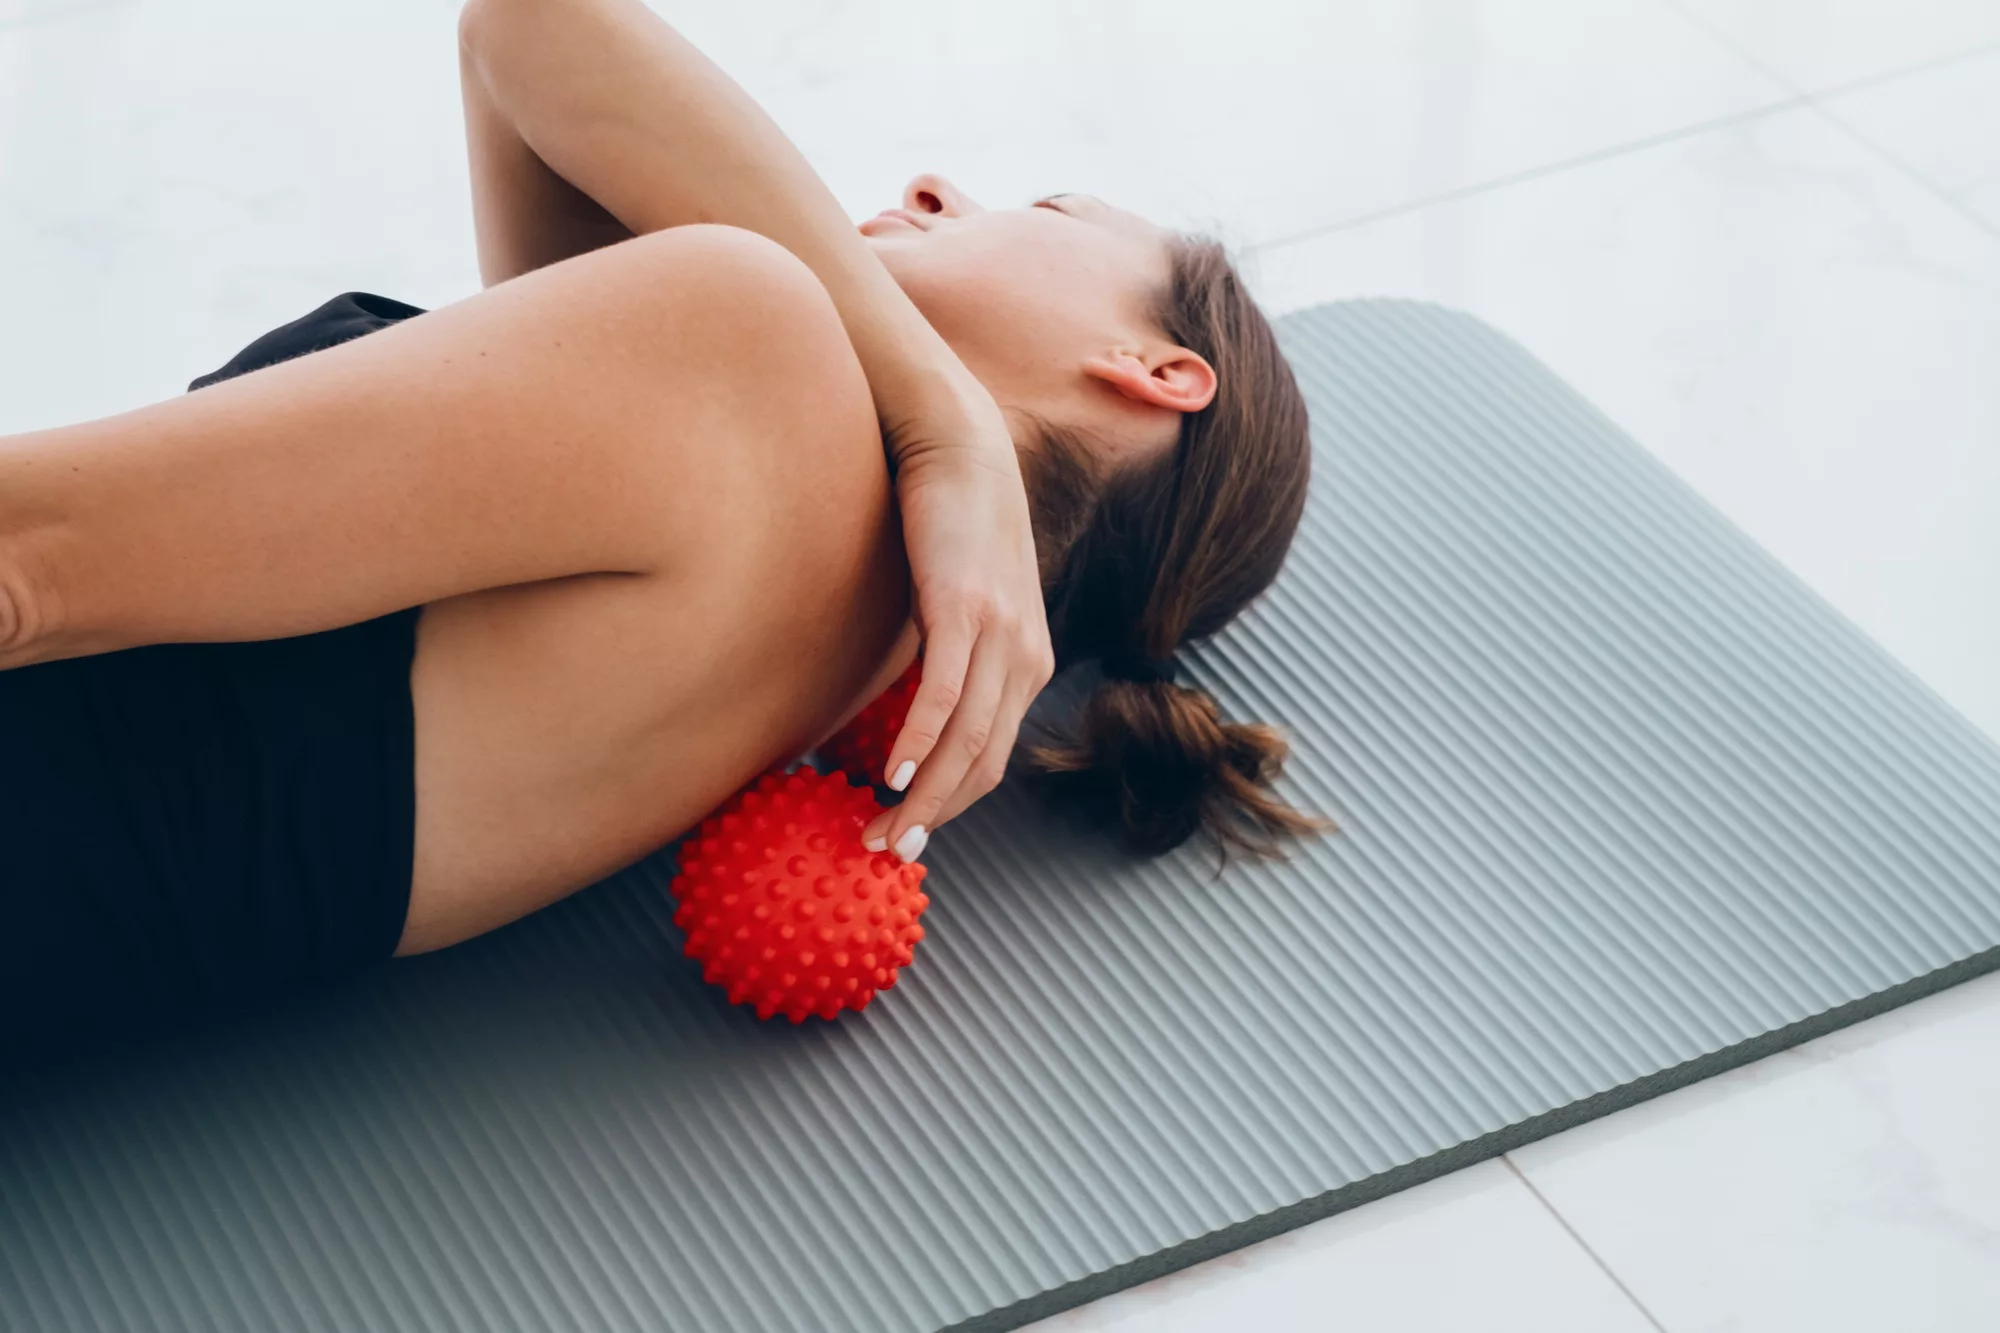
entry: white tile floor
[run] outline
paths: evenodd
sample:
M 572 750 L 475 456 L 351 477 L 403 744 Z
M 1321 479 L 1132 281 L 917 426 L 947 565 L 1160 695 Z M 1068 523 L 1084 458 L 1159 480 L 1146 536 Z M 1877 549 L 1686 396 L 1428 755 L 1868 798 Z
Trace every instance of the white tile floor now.
M 1989 734 L 2000 739 L 2000 209 L 2000 5 L 1993 0 L 1301 0 L 1027 0 L 1001 8 L 926 0 L 781 0 L 771 5 L 655 0 L 771 108 L 858 217 L 885 205 L 912 171 L 939 168 L 991 201 L 1082 188 L 1246 245 L 1257 287 L 1278 310 L 1364 292 L 1419 295 L 1468 309 L 1520 339 Z M 1980 1330 L 2000 1327 L 2000 980 L 1988 979 L 1420 1188 L 1046 1322 L 1052 1330 L 1605 1330 Z M 474 289 L 448 0 L 0 0 L 0 433 L 104 414 L 170 394 L 260 332 L 351 286 L 437 304 Z

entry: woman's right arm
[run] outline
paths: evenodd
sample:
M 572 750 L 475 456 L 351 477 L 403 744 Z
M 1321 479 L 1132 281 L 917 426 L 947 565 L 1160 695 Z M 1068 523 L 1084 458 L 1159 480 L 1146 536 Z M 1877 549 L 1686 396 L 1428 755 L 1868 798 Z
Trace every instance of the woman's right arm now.
M 747 94 L 638 0 L 468 0 L 460 28 L 473 150 L 482 268 L 489 282 L 612 239 L 695 222 L 719 223 L 761 233 L 806 263 L 831 297 L 868 380 L 893 468 L 925 652 L 922 684 L 890 756 L 891 774 L 914 765 L 915 777 L 882 832 L 893 846 L 922 846 L 924 831 L 997 785 L 1026 709 L 1052 673 L 1053 663 L 1027 505 L 1011 437 L 997 405 L 901 290 L 801 154 Z
M 471 45 L 485 19 L 485 5 L 475 0 L 461 11 L 459 59 L 465 127 L 472 191 L 476 251 L 483 284 L 489 287 L 538 268 L 630 238 L 635 234 L 599 203 L 551 169 L 523 139 L 508 116 L 502 113 L 474 59 Z
M 720 223 L 761 233 L 802 259 L 833 296 L 887 423 L 911 412 L 913 404 L 953 405 L 982 391 L 881 265 L 811 166 L 751 97 L 639 0 L 468 0 L 459 29 L 481 271 L 488 285 L 601 244 L 682 224 Z

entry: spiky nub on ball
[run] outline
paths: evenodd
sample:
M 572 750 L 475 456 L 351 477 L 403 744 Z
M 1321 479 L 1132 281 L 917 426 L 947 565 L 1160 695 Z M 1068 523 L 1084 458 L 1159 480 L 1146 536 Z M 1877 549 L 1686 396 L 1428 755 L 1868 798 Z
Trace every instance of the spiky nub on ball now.
M 753 1004 L 760 1019 L 782 1012 L 796 1024 L 812 1013 L 831 1020 L 843 1009 L 862 1010 L 879 991 L 892 987 L 925 933 L 918 920 L 930 900 L 920 889 L 925 867 L 861 847 L 862 829 L 882 808 L 868 788 L 851 786 L 844 776 L 803 767 L 791 774 L 770 772 L 711 814 L 680 848 L 680 869 L 670 888 L 678 904 L 674 922 L 686 932 L 685 954 L 702 964 L 705 979 L 726 989 L 730 1002 Z
M 903 725 L 920 683 L 922 661 L 920 657 L 888 688 L 868 704 L 834 736 L 820 745 L 816 753 L 826 767 L 841 771 L 859 783 L 883 782 L 891 748 Z

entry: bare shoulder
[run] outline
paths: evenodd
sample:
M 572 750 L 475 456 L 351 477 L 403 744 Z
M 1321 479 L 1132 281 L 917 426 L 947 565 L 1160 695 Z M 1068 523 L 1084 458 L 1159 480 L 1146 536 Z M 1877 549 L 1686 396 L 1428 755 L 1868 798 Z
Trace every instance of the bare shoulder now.
M 771 321 L 772 358 L 731 385 L 710 386 L 737 405 L 701 452 L 666 451 L 650 483 L 684 488 L 675 530 L 661 533 L 658 567 L 645 575 L 595 574 L 486 590 L 427 605 L 420 622 L 411 689 L 417 718 L 417 851 L 402 953 L 425 952 L 492 929 L 592 883 L 668 842 L 772 763 L 803 753 L 861 702 L 908 637 L 908 572 L 868 387 L 829 300 L 801 285 L 792 308 L 760 314 Z M 798 277 L 777 271 L 758 280 L 766 301 Z

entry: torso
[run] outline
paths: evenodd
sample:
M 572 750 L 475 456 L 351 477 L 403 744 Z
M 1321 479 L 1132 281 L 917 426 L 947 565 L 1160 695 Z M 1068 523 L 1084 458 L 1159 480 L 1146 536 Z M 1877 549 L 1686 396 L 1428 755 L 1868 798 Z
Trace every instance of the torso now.
M 505 924 L 604 877 L 670 841 L 770 766 L 800 756 L 891 683 L 916 656 L 907 564 L 869 389 L 829 305 L 802 326 L 792 371 L 772 382 L 739 434 L 723 431 L 702 451 L 661 454 L 670 467 L 634 466 L 634 484 L 667 487 L 646 574 L 590 574 L 486 589 L 429 603 L 419 613 L 410 682 L 415 724 L 415 843 L 409 904 L 398 953 L 440 948 Z M 352 293 L 258 340 L 205 383 L 356 336 L 422 312 L 382 298 Z M 592 386 L 552 377 L 543 388 L 556 396 Z M 632 394 L 632 384 L 614 374 L 601 391 Z M 577 416 L 600 430 L 616 413 Z M 660 391 L 657 410 L 677 410 L 672 392 Z
M 736 647 L 762 643 L 763 667 L 750 667 L 718 630 L 729 610 L 628 575 L 586 574 L 574 578 L 475 592 L 423 606 L 409 679 L 416 720 L 416 858 L 400 953 L 423 953 L 484 933 L 574 893 L 672 841 L 771 765 L 801 756 L 898 678 L 916 656 L 916 631 L 907 619 L 859 688 L 835 704 L 813 670 L 816 652 L 750 625 Z M 853 675 L 870 634 L 857 634 L 835 675 Z
M 424 952 L 491 930 L 590 884 L 666 844 L 766 769 L 809 750 L 895 680 L 917 656 L 918 639 L 909 615 L 908 574 L 877 437 L 872 433 L 839 452 L 855 461 L 830 488 L 826 467 L 807 483 L 768 489 L 761 528 L 719 520 L 710 530 L 677 534 L 683 557 L 661 575 L 591 575 L 477 592 L 427 605 L 420 616 L 411 682 L 416 722 L 416 846 L 410 907 L 398 953 Z

